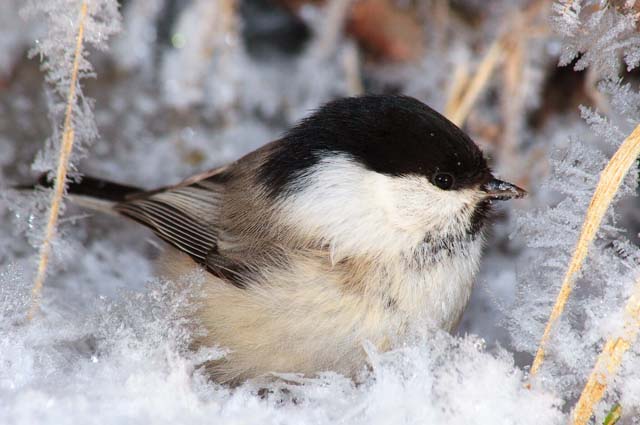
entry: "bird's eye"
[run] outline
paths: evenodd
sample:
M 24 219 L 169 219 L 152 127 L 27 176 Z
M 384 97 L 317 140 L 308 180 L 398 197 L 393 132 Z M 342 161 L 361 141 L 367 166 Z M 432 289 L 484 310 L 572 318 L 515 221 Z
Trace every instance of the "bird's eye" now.
M 437 173 L 433 178 L 433 183 L 438 187 L 443 190 L 450 190 L 454 183 L 454 178 L 451 174 L 447 173 Z

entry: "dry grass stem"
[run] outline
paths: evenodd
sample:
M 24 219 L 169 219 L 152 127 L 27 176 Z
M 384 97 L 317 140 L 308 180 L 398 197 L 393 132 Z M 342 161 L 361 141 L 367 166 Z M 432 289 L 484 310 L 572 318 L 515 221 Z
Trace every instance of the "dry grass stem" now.
M 318 35 L 318 39 L 315 51 L 316 56 L 323 60 L 331 56 L 335 51 L 341 34 L 348 15 L 349 10 L 354 0 L 331 0 L 326 7 L 326 15 L 321 33 Z
M 475 74 L 462 94 L 457 101 L 455 100 L 450 104 L 448 112 L 446 112 L 447 117 L 454 123 L 459 126 L 463 124 L 467 117 L 473 105 L 490 79 L 496 66 L 502 55 L 503 51 L 501 39 L 498 39 L 492 43 L 480 64 Z
M 609 338 L 598 358 L 574 410 L 572 425 L 583 425 L 588 423 L 595 406 L 601 399 L 607 387 L 607 379 L 615 375 L 622 361 L 622 356 L 633 344 L 636 340 L 640 329 L 640 277 L 636 282 L 634 292 L 627 302 L 625 309 L 625 320 L 622 335 Z
M 525 97 L 527 93 L 525 85 L 527 80 L 525 74 L 528 61 L 526 46 L 528 34 L 524 14 L 516 14 L 513 19 L 514 27 L 513 35 L 505 44 L 506 57 L 502 71 L 502 77 L 505 87 L 500 97 L 501 107 L 501 112 L 503 116 L 503 130 L 501 136 L 501 147 L 498 152 L 500 156 L 499 164 L 515 164 L 522 163 L 516 157 L 519 138 L 522 132 L 520 131 L 523 125 L 522 119 L 525 115 Z M 515 174 L 521 174 L 521 170 L 513 170 Z
M 222 39 L 224 40 L 223 44 L 224 48 L 222 49 L 224 55 L 230 55 L 233 46 L 226 41 L 232 38 L 236 39 L 239 37 L 238 32 L 238 22 L 237 9 L 238 5 L 236 0 L 223 0 L 220 4 L 221 9 L 219 18 L 219 30 L 223 33 Z
M 445 115 L 459 127 L 463 124 L 477 99 L 489 81 L 498 63 L 503 55 L 512 56 L 523 52 L 513 47 L 513 38 L 517 39 L 517 43 L 521 43 L 520 49 L 524 47 L 525 40 L 531 37 L 529 30 L 533 22 L 550 4 L 549 0 L 537 0 L 532 3 L 522 12 L 518 11 L 508 22 L 516 22 L 510 28 L 494 41 L 487 51 L 471 81 L 462 90 L 454 84 L 445 109 Z M 508 61 L 517 64 L 522 62 L 522 56 Z M 506 70 L 513 73 L 517 71 L 511 68 Z
M 354 43 L 348 43 L 343 58 L 343 67 L 344 67 L 349 96 L 356 96 L 364 94 L 364 86 L 362 80 L 360 58 L 358 49 Z
M 219 4 L 205 0 L 202 0 L 195 6 L 202 21 L 205 26 L 206 30 L 200 33 L 201 37 L 194 41 L 192 45 L 197 46 L 193 52 L 202 62 L 209 63 L 218 48 L 222 58 L 227 62 L 232 50 L 233 41 L 237 38 L 238 26 L 236 12 L 237 5 L 235 0 L 220 0 Z M 197 77 L 198 80 L 193 83 L 201 88 L 205 76 L 200 73 Z
M 468 62 L 464 61 L 457 64 L 454 71 L 453 76 L 451 79 L 447 93 L 447 102 L 444 111 L 445 116 L 451 117 L 456 111 L 467 86 L 469 85 L 469 77 Z
M 42 290 L 46 276 L 47 268 L 51 251 L 51 244 L 56 232 L 58 218 L 65 190 L 67 173 L 74 140 L 74 131 L 72 121 L 73 108 L 76 102 L 76 88 L 83 44 L 84 26 L 87 13 L 87 4 L 84 0 L 81 5 L 74 57 L 66 108 L 63 132 L 53 192 L 51 197 L 49 213 L 43 241 L 40 247 L 37 273 L 32 290 L 32 303 L 27 318 L 31 320 L 39 307 Z
M 571 293 L 574 281 L 588 253 L 588 249 L 615 194 L 618 190 L 624 177 L 640 155 L 640 124 L 625 140 L 606 166 L 601 175 L 597 186 L 589 205 L 579 238 L 569 265 L 564 277 L 560 291 L 548 320 L 530 371 L 530 376 L 535 377 L 544 359 L 546 346 L 555 323 L 561 314 Z

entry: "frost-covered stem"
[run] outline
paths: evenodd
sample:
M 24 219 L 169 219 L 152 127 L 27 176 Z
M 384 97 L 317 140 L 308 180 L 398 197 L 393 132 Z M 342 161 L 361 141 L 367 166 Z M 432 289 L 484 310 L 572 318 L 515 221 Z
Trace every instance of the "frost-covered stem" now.
M 479 66 L 473 78 L 469 83 L 466 90 L 460 97 L 458 102 L 451 102 L 449 110 L 445 112 L 448 118 L 454 123 L 459 126 L 463 124 L 467 117 L 473 105 L 486 85 L 492 75 L 495 68 L 503 52 L 501 37 L 493 42 Z
M 582 425 L 587 424 L 595 406 L 601 399 L 607 387 L 607 379 L 615 375 L 622 361 L 622 356 L 636 341 L 640 328 L 640 279 L 637 279 L 634 291 L 627 303 L 625 309 L 626 316 L 622 336 L 609 338 L 600 354 L 585 386 L 573 413 L 573 425 Z
M 72 121 L 73 106 L 76 102 L 76 88 L 83 43 L 84 25 L 87 13 L 87 4 L 84 0 L 81 5 L 74 57 L 66 108 L 63 132 L 53 192 L 51 198 L 48 218 L 43 241 L 40 247 L 37 273 L 32 290 L 32 303 L 27 317 L 30 321 L 39 307 L 42 289 L 44 284 L 51 248 L 51 244 L 55 234 L 60 210 L 65 189 L 66 179 L 69 163 L 69 159 L 72 151 L 74 139 L 74 131 Z
M 572 290 L 575 278 L 581 267 L 588 252 L 589 247 L 594 238 L 604 216 L 608 208 L 620 186 L 624 177 L 640 155 L 640 125 L 638 125 L 631 134 L 627 137 L 601 173 L 599 181 L 588 208 L 579 238 L 567 270 L 564 277 L 560 291 L 548 320 L 535 357 L 531 367 L 530 377 L 535 377 L 544 359 L 546 347 L 553 327 L 563 310 Z

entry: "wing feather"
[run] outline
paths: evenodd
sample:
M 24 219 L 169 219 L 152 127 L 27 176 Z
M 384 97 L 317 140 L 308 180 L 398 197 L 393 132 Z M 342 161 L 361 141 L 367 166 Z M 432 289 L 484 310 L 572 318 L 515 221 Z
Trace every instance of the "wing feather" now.
M 114 208 L 122 214 L 140 222 L 150 228 L 161 238 L 170 244 L 189 255 L 199 263 L 206 265 L 208 253 L 217 247 L 218 233 L 217 228 L 224 186 L 217 183 L 209 182 L 205 185 L 190 181 L 188 186 L 180 185 L 139 195 L 129 200 L 116 204 Z
M 249 278 L 255 269 L 243 253 L 245 248 L 252 243 L 234 237 L 221 230 L 220 218 L 225 192 L 225 185 L 230 175 L 226 173 L 228 166 L 189 178 L 180 184 L 148 192 L 136 193 L 113 207 L 116 211 L 152 229 L 156 235 L 179 250 L 187 254 L 198 263 L 202 265 L 211 273 L 223 280 L 239 288 L 246 288 Z M 225 249 L 220 249 L 220 235 L 225 237 Z M 227 249 L 233 246 L 232 253 Z

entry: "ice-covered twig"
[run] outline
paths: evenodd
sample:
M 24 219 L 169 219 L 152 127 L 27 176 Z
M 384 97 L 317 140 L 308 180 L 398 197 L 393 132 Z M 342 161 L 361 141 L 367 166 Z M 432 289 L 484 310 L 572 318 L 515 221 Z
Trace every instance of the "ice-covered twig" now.
M 607 380 L 615 375 L 622 361 L 622 356 L 636 341 L 640 328 L 640 279 L 638 279 L 633 292 L 628 301 L 625 308 L 625 322 L 621 336 L 613 336 L 608 339 L 594 366 L 573 413 L 573 425 L 585 425 L 589 420 L 595 406 L 601 399 L 607 387 Z
M 537 373 L 544 359 L 548 341 L 554 326 L 559 317 L 562 313 L 573 288 L 574 281 L 582 265 L 597 231 L 606 212 L 621 184 L 624 177 L 640 155 L 640 124 L 635 129 L 625 140 L 606 166 L 601 175 L 597 186 L 587 210 L 580 235 L 567 270 L 564 276 L 560 291 L 548 320 L 535 357 L 531 367 L 530 375 L 532 379 Z
M 51 198 L 49 212 L 43 240 L 40 247 L 37 273 L 32 290 L 32 303 L 27 318 L 31 319 L 39 307 L 42 289 L 45 281 L 51 248 L 51 244 L 56 232 L 57 223 L 65 189 L 67 173 L 74 140 L 74 130 L 72 120 L 73 109 L 76 102 L 76 88 L 83 47 L 83 39 L 87 8 L 86 1 L 82 1 L 80 10 L 72 70 L 65 114 L 62 141 L 59 156 L 53 192 Z

